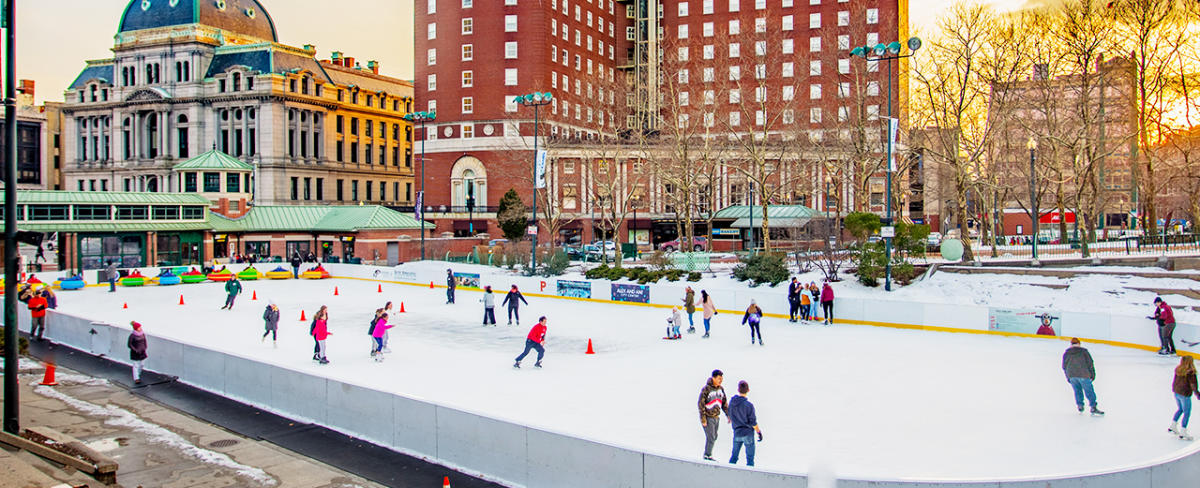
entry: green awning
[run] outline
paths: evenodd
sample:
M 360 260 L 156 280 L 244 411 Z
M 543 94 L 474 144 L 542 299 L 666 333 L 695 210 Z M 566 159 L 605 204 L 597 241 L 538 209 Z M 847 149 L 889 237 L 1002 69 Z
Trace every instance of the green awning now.
M 57 222 L 49 223 L 23 222 L 18 224 L 18 230 L 47 233 L 64 232 L 89 233 L 147 232 L 167 232 L 200 231 L 211 229 L 209 224 L 203 221 L 193 222 L 152 222 L 109 222 L 97 223 L 75 222 Z M 0 224 L 0 230 L 4 226 Z
M 811 219 L 806 217 L 805 218 L 771 217 L 768 222 L 768 228 L 800 228 L 807 224 Z M 735 220 L 730 226 L 733 228 L 761 228 L 762 224 L 762 218 L 757 216 L 752 220 L 748 217 Z

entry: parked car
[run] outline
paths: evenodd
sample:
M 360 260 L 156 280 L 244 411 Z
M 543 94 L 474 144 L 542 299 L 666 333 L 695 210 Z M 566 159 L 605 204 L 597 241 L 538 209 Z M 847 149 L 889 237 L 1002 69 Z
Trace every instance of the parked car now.
M 926 238 L 928 246 L 937 246 L 941 244 L 942 238 L 942 234 L 938 232 L 930 232 Z
M 615 261 L 617 256 L 616 248 L 610 249 L 604 249 L 598 245 L 585 245 L 582 249 L 584 258 L 588 261 L 597 262 L 604 260 L 604 255 L 606 255 L 610 261 Z
M 706 237 L 698 236 L 694 236 L 691 248 L 692 250 L 697 252 L 705 250 L 708 242 Z M 660 249 L 665 252 L 672 252 L 680 248 L 681 237 L 670 241 L 665 242 L 660 245 Z
M 590 244 L 598 247 L 603 246 L 607 250 L 615 250 L 615 243 L 610 240 L 606 241 L 594 241 Z
M 565 246 L 562 248 L 569 260 L 580 260 L 584 258 L 586 253 L 585 254 L 584 246 Z
M 499 245 L 505 244 L 509 242 L 508 239 L 498 238 L 500 239 L 491 239 L 488 244 L 489 247 L 493 247 Z

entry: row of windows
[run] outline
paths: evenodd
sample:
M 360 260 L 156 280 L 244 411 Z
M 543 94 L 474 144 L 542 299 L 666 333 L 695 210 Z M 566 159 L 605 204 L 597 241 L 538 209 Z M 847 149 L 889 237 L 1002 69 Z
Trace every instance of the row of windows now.
M 132 220 L 196 220 L 204 218 L 204 207 L 191 205 L 103 205 L 32 204 L 28 205 L 18 205 L 17 212 L 18 220 L 35 221 L 64 221 L 68 220 L 87 221 Z M 101 180 L 106 187 L 107 180 Z
M 427 0 L 427 14 L 436 14 L 437 0 Z M 474 4 L 474 0 L 461 0 L 461 4 L 462 8 L 472 8 Z M 504 5 L 509 6 L 517 6 L 517 0 L 504 0 Z M 489 0 L 493 2 L 497 0 Z
M 788 85 L 781 87 L 780 101 L 790 101 L 795 100 L 796 87 Z M 755 103 L 768 101 L 768 88 L 760 86 L 753 89 Z M 809 100 L 822 100 L 822 84 L 811 84 L 809 92 Z M 742 95 L 740 89 L 730 89 L 727 93 L 729 104 L 736 104 L 741 102 Z M 868 82 L 864 95 L 870 97 L 875 97 L 880 95 L 878 82 Z M 849 98 L 851 94 L 851 83 L 839 83 L 838 88 L 838 98 Z M 706 105 L 714 105 L 716 96 L 714 90 L 706 90 L 702 93 L 702 103 Z M 678 93 L 678 101 L 680 106 L 686 106 L 690 104 L 690 92 L 685 91 Z
M 291 177 L 291 200 L 296 201 L 304 200 L 309 201 L 325 201 L 324 178 L 302 177 Z M 382 181 L 374 182 L 369 180 L 361 181 L 365 194 L 365 201 L 388 201 L 388 182 Z M 404 199 L 399 198 L 402 186 L 400 182 L 392 182 L 391 189 L 392 201 L 412 202 L 412 182 L 404 182 Z M 349 202 L 359 201 L 360 191 L 360 180 L 350 180 L 349 190 Z M 347 201 L 344 189 L 345 180 L 337 179 L 335 183 L 335 201 Z M 375 198 L 375 191 L 378 187 L 378 199 Z
M 705 67 L 700 69 L 702 83 L 710 83 L 716 81 L 716 67 Z M 785 78 L 793 78 L 795 74 L 795 64 L 791 62 L 783 62 L 781 66 L 780 77 Z M 738 81 L 742 79 L 742 66 L 738 65 L 728 66 L 728 81 Z M 770 75 L 766 64 L 756 64 L 754 68 L 754 78 L 760 80 L 767 79 Z M 822 61 L 810 61 L 809 68 L 809 76 L 819 76 L 823 73 Z M 677 79 L 680 84 L 689 84 L 691 69 L 685 68 L 678 70 Z M 838 60 L 838 73 L 843 74 L 850 74 L 850 68 L 848 60 Z M 878 72 L 878 61 L 867 61 L 867 72 Z
M 242 173 L 230 172 L 224 173 L 224 179 L 221 172 L 185 172 L 183 176 L 183 191 L 193 193 L 198 191 L 198 180 L 202 179 L 204 193 L 218 193 L 222 192 L 231 193 L 250 193 L 252 189 L 252 182 L 250 173 Z
M 809 123 L 816 124 L 824 123 L 823 109 L 819 107 L 811 107 L 809 111 Z M 740 127 L 742 123 L 742 111 L 732 111 L 727 114 L 727 123 L 729 127 Z M 780 119 L 783 124 L 792 124 L 796 122 L 795 111 L 791 108 L 780 111 Z M 756 110 L 754 114 L 754 120 L 753 125 L 763 126 L 768 124 L 768 113 L 763 110 Z M 851 109 L 847 107 L 839 107 L 837 121 L 841 123 L 849 122 L 851 118 Z M 702 114 L 703 122 L 705 127 L 714 127 L 716 123 L 716 112 L 707 112 Z M 878 105 L 868 105 L 865 114 L 869 120 L 877 120 L 880 115 Z M 677 122 L 679 127 L 686 127 L 690 121 L 690 114 L 679 114 Z
M 377 121 L 369 119 L 362 119 L 355 117 L 349 117 L 350 123 L 350 135 L 360 135 L 360 123 L 365 129 L 365 137 L 376 137 L 376 127 L 378 127 L 378 137 L 382 139 L 388 139 L 388 130 L 389 124 L 384 121 Z M 400 123 L 394 123 L 390 125 L 390 138 L 392 142 L 396 142 L 400 140 Z M 336 118 L 336 132 L 339 134 L 345 134 L 345 123 L 346 117 L 339 114 Z M 406 126 L 405 129 L 406 141 L 411 142 L 411 128 Z
M 716 13 L 715 10 L 716 0 L 700 0 L 702 14 L 707 15 Z M 689 2 L 685 1 L 681 1 L 678 5 L 678 17 L 684 17 L 689 15 Z M 737 12 L 741 10 L 742 0 L 728 0 L 728 12 Z M 753 0 L 755 10 L 764 10 L 768 8 L 768 0 Z M 781 8 L 790 8 L 794 6 L 795 0 L 779 0 Z M 820 5 L 822 0 L 809 0 L 809 5 Z M 849 0 L 836 0 L 837 3 L 849 3 Z M 752 0 L 747 0 L 748 3 Z
M 394 145 L 389 148 L 388 144 L 382 143 L 377 145 L 368 143 L 364 145 L 357 141 L 351 141 L 349 145 L 349 163 L 356 163 L 363 162 L 367 164 L 373 164 L 377 161 L 380 166 L 387 165 L 389 151 L 392 166 L 399 166 L 401 158 L 400 153 L 401 147 Z M 345 162 L 345 155 L 346 141 L 338 140 L 336 144 L 335 157 L 338 162 Z M 411 149 L 406 147 L 403 161 L 406 168 L 412 168 L 412 154 Z
M 766 56 L 769 52 L 769 42 L 764 40 L 753 42 L 755 56 Z M 795 39 L 782 39 L 780 43 L 781 54 L 795 54 Z M 728 58 L 736 58 L 741 57 L 741 42 L 732 42 L 727 44 Z M 703 59 L 715 59 L 716 45 L 706 44 L 701 47 L 701 55 Z M 677 47 L 676 56 L 677 61 L 684 62 L 690 60 L 690 48 L 686 46 Z M 820 37 L 810 37 L 809 52 L 817 53 L 821 52 L 822 41 Z M 839 50 L 849 50 L 851 41 L 849 35 L 842 35 L 837 38 Z M 878 33 L 868 33 L 866 36 L 867 44 L 872 45 L 878 42 Z M 849 60 L 843 59 L 847 64 Z
M 138 67 L 130 66 L 122 67 L 121 74 L 121 86 L 125 87 L 134 86 L 138 84 L 139 79 L 146 84 L 158 84 L 162 83 L 162 71 L 161 64 L 156 62 L 144 64 L 144 77 L 139 78 L 139 72 Z M 190 61 L 177 61 L 175 64 L 175 72 L 174 82 L 184 82 L 191 81 L 192 75 Z

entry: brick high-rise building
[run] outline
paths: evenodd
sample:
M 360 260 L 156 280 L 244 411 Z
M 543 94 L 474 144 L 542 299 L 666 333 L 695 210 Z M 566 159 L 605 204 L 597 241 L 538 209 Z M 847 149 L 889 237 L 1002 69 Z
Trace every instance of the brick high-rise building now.
M 511 98 L 533 92 L 551 92 L 555 102 L 541 109 L 540 145 L 550 152 L 549 188 L 545 200 L 560 206 L 568 221 L 560 238 L 580 234 L 590 239 L 605 204 L 629 199 L 638 216 L 619 225 L 624 228 L 647 229 L 675 216 L 664 193 L 671 190 L 634 156 L 645 152 L 647 141 L 663 134 L 663 124 L 680 121 L 679 105 L 701 109 L 693 122 L 713 125 L 715 133 L 745 136 L 767 125 L 772 137 L 838 140 L 857 111 L 877 118 L 886 112 L 885 85 L 890 68 L 898 115 L 907 85 L 904 63 L 879 64 L 850 59 L 852 47 L 907 39 L 907 0 L 419 0 L 416 13 L 416 104 L 419 110 L 435 110 L 438 116 L 418 138 L 425 141 L 425 202 L 429 219 L 455 221 L 456 230 L 466 230 L 466 199 L 471 194 L 484 219 L 494 219 L 494 207 L 507 189 L 516 189 L 528 205 L 532 195 L 533 108 L 516 106 Z M 731 172 L 716 182 L 712 198 L 722 206 L 748 200 L 744 179 Z M 825 198 L 826 185 L 798 187 L 787 202 L 814 205 Z M 620 194 L 595 188 L 604 181 L 618 181 L 629 188 Z M 758 102 L 759 109 L 736 108 L 742 100 Z M 821 170 L 805 169 L 817 180 Z M 849 203 L 856 196 L 838 192 Z

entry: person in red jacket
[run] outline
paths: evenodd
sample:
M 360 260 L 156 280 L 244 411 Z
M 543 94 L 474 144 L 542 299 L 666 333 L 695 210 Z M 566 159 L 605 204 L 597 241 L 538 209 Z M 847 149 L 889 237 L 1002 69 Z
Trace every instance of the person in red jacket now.
M 27 306 L 31 314 L 31 329 L 30 333 L 36 340 L 41 341 L 45 326 L 45 317 L 48 306 L 47 299 L 40 293 L 34 293 L 27 303 Z
M 833 313 L 834 293 L 833 289 L 828 281 L 826 281 L 822 288 L 820 300 L 824 317 L 824 321 L 825 325 L 832 325 L 833 321 Z
M 528 334 L 524 351 L 515 359 L 514 368 L 520 368 L 520 361 L 527 356 L 531 350 L 536 350 L 538 354 L 537 360 L 534 366 L 538 368 L 542 367 L 541 361 L 544 355 L 544 349 L 543 345 L 547 330 L 546 324 L 547 320 L 545 316 L 542 316 Z
M 1155 319 L 1158 325 L 1159 333 L 1162 346 L 1158 352 L 1161 355 L 1172 355 L 1177 353 L 1173 341 L 1173 332 L 1175 328 L 1175 321 L 1172 308 L 1160 297 L 1156 297 L 1154 302 L 1156 306 L 1154 315 L 1149 318 Z

